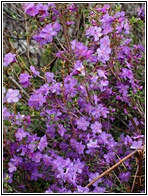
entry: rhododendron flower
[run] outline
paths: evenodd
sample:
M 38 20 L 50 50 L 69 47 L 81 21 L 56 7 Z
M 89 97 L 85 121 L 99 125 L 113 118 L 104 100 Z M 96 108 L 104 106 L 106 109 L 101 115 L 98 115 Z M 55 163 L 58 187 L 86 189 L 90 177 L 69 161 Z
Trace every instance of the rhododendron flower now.
M 8 169 L 10 173 L 12 173 L 17 170 L 17 168 L 13 163 L 9 162 L 8 164 L 9 168 Z
M 96 173 L 90 173 L 89 176 L 89 182 L 93 181 L 94 179 L 100 175 L 98 172 L 94 172 Z M 102 179 L 97 180 L 94 184 L 93 182 L 93 186 L 97 187 L 98 185 L 98 183 L 102 182 Z
M 76 120 L 77 125 L 78 129 L 85 131 L 86 131 L 88 126 L 89 126 L 89 122 L 87 121 L 82 117 L 80 119 Z
M 43 28 L 42 29 L 38 35 L 33 36 L 33 40 L 34 39 L 38 42 L 39 42 L 41 47 L 45 44 L 49 42 L 52 42 L 54 36 L 57 36 L 57 32 L 60 31 L 61 27 L 61 25 L 57 22 L 56 22 L 53 24 L 51 23 L 47 25 Z
M 15 135 L 17 140 L 20 141 L 24 138 L 22 137 L 26 137 L 27 136 L 27 132 L 26 131 L 25 133 L 23 128 L 18 128 L 16 134 Z
M 77 193 L 88 193 L 89 192 L 89 188 L 87 187 L 77 186 L 77 191 L 74 192 Z
M 46 101 L 45 97 L 40 93 L 39 94 L 35 93 L 34 94 L 30 96 L 28 103 L 29 106 L 34 108 L 37 109 L 39 109 L 42 105 L 43 107 L 43 105 Z
M 31 76 L 30 75 L 26 73 L 22 73 L 21 75 L 20 73 L 20 84 L 25 88 L 26 88 L 31 85 L 30 80 Z
M 96 123 L 91 124 L 91 128 L 93 133 L 96 134 L 97 133 L 101 133 L 102 131 L 102 124 L 96 121 L 94 122 Z
M 85 73 L 84 67 L 82 63 L 83 62 L 78 61 L 74 64 L 75 71 L 76 70 L 82 74 L 84 77 Z
M 34 66 L 30 66 L 30 69 L 35 77 L 40 75 L 39 71 L 36 71 L 35 67 Z
M 98 59 L 99 60 L 104 63 L 110 59 L 109 54 L 111 53 L 111 49 L 108 47 L 105 46 L 107 45 L 101 45 L 101 47 L 97 49 Z
M 137 149 L 137 150 L 142 148 L 142 141 L 140 140 L 141 141 L 136 141 L 132 142 L 131 149 Z
M 124 172 L 126 173 L 121 173 L 120 172 L 119 177 L 121 181 L 122 182 L 128 182 L 129 180 L 129 178 L 131 174 L 130 172 Z
M 45 72 L 45 76 L 48 83 L 52 82 L 54 77 L 54 74 L 50 72 Z
M 110 46 L 110 41 L 109 36 L 104 36 L 104 37 L 100 39 L 100 46 L 105 47 L 105 46 L 108 47 Z
M 98 141 L 96 140 L 90 139 L 88 143 L 87 144 L 88 149 L 95 148 L 99 148 Z
M 31 16 L 36 16 L 38 14 L 38 10 L 36 6 L 35 7 L 34 3 L 25 3 L 24 5 L 24 9 L 25 13 Z
M 94 26 L 90 27 L 88 30 L 87 28 L 86 35 L 94 36 L 92 37 L 94 37 L 94 41 L 98 41 L 99 39 L 102 35 L 101 31 L 102 31 L 101 27 Z
M 36 161 L 34 162 L 39 163 L 42 157 L 42 154 L 38 151 L 34 153 L 33 153 L 32 157 L 32 161 Z
M 99 87 L 101 91 L 101 92 L 105 90 L 104 87 L 108 86 L 109 82 L 108 80 L 100 80 Z
M 7 93 L 6 94 L 6 98 L 8 103 L 13 103 L 18 102 L 21 97 L 19 90 L 17 90 L 9 89 Z
M 38 16 L 39 14 L 41 18 L 40 20 L 42 20 L 49 15 L 48 10 L 49 6 L 48 8 L 48 5 L 44 5 L 40 3 L 38 4 L 37 4 L 36 8 L 38 12 Z
M 45 134 L 43 137 L 42 136 L 38 145 L 38 149 L 42 152 L 43 151 L 45 147 L 47 147 L 48 144 L 47 139 Z
M 46 27 L 44 27 L 41 31 L 39 35 L 40 35 L 40 37 L 44 39 L 44 41 L 45 39 L 48 44 L 48 42 L 52 42 L 53 36 L 57 36 L 57 32 L 53 29 L 52 24 L 48 24 L 50 25 L 46 25 Z
M 13 54 L 9 52 L 9 53 L 4 56 L 4 61 L 3 66 L 7 67 L 10 63 L 15 62 L 16 62 L 16 57 L 15 59 L 16 55 L 17 54 Z

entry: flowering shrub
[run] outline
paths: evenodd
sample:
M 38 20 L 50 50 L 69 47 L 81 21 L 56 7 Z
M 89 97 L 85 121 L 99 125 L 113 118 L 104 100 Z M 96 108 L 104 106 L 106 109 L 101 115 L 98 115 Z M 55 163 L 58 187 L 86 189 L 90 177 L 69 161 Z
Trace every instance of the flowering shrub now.
M 33 61 L 30 61 L 31 57 L 27 59 L 22 59 L 20 54 L 16 53 L 9 53 L 4 56 L 4 78 L 3 99 L 4 107 L 3 111 L 4 127 L 3 135 L 4 147 L 3 155 L 4 181 L 4 192 L 43 193 L 83 193 L 144 192 L 143 164 L 144 134 L 145 130 L 144 123 L 144 83 L 143 81 L 144 49 L 143 45 L 135 45 L 130 38 L 132 30 L 132 25 L 128 20 L 124 12 L 105 4 L 81 4 L 27 3 L 22 5 L 24 12 L 28 19 L 27 21 L 30 28 L 26 35 L 36 41 L 36 45 L 41 48 L 56 59 L 57 68 L 52 71 L 51 66 L 52 61 L 37 68 Z M 113 166 L 126 156 L 126 160 L 107 175 L 104 175 L 92 184 L 91 181 Z M 144 17 L 144 9 L 140 9 L 137 17 L 140 22 Z M 81 14 L 83 19 L 82 26 L 79 25 Z M 127 156 L 134 151 L 137 150 L 134 156 Z

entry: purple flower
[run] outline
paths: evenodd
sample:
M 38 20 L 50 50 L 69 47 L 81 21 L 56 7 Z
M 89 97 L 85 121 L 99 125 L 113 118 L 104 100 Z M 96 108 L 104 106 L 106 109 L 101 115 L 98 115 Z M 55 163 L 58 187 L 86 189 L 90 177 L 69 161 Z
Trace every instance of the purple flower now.
M 48 146 L 48 141 L 47 143 L 46 135 L 44 135 L 40 140 L 39 145 L 38 143 L 38 148 L 41 152 L 45 149 L 44 148 Z
M 77 191 L 74 192 L 78 193 L 88 193 L 89 192 L 89 188 L 87 187 L 83 187 L 79 185 L 78 187 L 77 185 Z
M 98 76 L 101 78 L 107 79 L 107 78 L 104 71 L 99 69 L 98 71 L 97 69 Z
M 27 136 L 27 132 L 26 131 L 25 133 L 23 128 L 18 128 L 16 134 L 15 135 L 17 140 L 20 141 L 24 138 L 22 137 L 26 137 Z
M 40 37 L 40 34 L 33 36 L 33 39 L 39 43 L 40 44 L 40 48 L 41 47 L 47 43 L 47 42 L 44 38 Z
M 126 172 L 124 173 L 120 173 L 119 177 L 122 183 L 123 182 L 128 182 L 131 174 L 130 172 Z
M 90 148 L 99 148 L 98 141 L 96 140 L 91 139 L 90 138 L 89 143 L 87 143 L 88 150 Z
M 67 133 L 67 131 L 61 123 L 60 125 L 59 123 L 58 128 L 57 130 L 59 134 L 63 137 L 65 133 L 66 131 Z
M 94 124 L 91 124 L 91 128 L 93 133 L 96 134 L 97 133 L 101 133 L 102 131 L 102 124 L 96 121 L 95 122 Z
M 58 96 L 61 92 L 61 83 L 60 82 L 56 82 L 58 83 L 53 84 L 50 86 L 50 90 L 52 93 L 56 93 Z
M 130 148 L 132 149 L 136 149 L 137 150 L 142 148 L 142 141 L 140 140 L 141 141 L 136 141 L 132 142 L 132 144 Z
M 113 29 L 110 24 L 104 23 L 102 27 L 103 27 L 103 29 L 102 33 L 105 35 L 113 31 Z
M 16 55 L 17 54 L 13 54 L 9 52 L 9 53 L 4 56 L 4 61 L 3 66 L 7 67 L 10 63 L 15 62 L 16 62 L 16 57 L 15 59 Z
M 103 116 L 105 119 L 107 117 L 107 113 L 108 115 L 109 113 L 108 109 L 101 104 L 98 104 L 98 107 L 97 107 L 92 110 L 92 115 L 96 118 L 100 118 L 98 117 Z
M 39 76 L 40 73 L 39 72 L 38 70 L 37 72 L 34 66 L 30 66 L 30 69 L 35 77 L 38 76 Z
M 25 13 L 31 16 L 36 16 L 38 14 L 38 10 L 36 6 L 35 7 L 34 3 L 25 3 L 24 5 L 24 9 Z
M 41 19 L 39 20 L 42 20 L 49 15 L 48 10 L 49 7 L 46 5 L 44 5 L 40 3 L 38 5 L 37 3 L 36 9 L 37 9 L 39 16 L 40 14 Z
M 14 158 L 11 158 L 10 161 L 14 163 L 15 166 L 17 166 L 22 163 L 22 158 L 20 157 L 18 157 L 14 155 Z
M 77 139 L 72 138 L 70 141 L 71 146 L 76 150 L 77 153 L 78 151 L 78 154 L 84 154 L 85 145 L 83 145 L 80 143 L 75 140 Z
M 38 35 L 33 36 L 33 40 L 34 39 L 38 42 L 39 42 L 41 47 L 47 43 L 50 42 L 52 42 L 54 36 L 57 36 L 57 31 L 59 31 L 61 27 L 59 23 L 55 22 L 54 24 L 51 23 L 47 25 L 42 29 Z
M 50 87 L 49 89 L 49 84 L 45 83 L 47 84 L 45 84 L 38 89 L 37 92 L 40 93 L 41 93 L 46 96 L 47 94 L 48 96 L 49 91 Z
M 108 80 L 100 80 L 100 82 L 99 87 L 101 92 L 102 92 L 106 89 L 104 87 L 108 86 L 109 82 Z
M 109 54 L 111 53 L 111 49 L 108 47 L 105 46 L 107 45 L 101 45 L 100 48 L 97 49 L 98 59 L 99 60 L 104 63 L 110 59 Z
M 84 67 L 81 61 L 76 61 L 74 65 L 75 70 L 79 72 L 84 76 L 85 76 L 85 72 Z
M 100 175 L 98 172 L 94 172 L 96 173 L 90 173 L 89 176 L 89 182 L 90 182 Z M 98 180 L 94 183 L 93 182 L 93 186 L 97 187 L 98 185 L 98 183 L 102 182 L 102 178 Z
M 123 96 L 127 95 L 128 94 L 128 90 L 129 86 L 128 85 L 124 85 L 122 82 L 119 87 L 118 85 L 119 92 L 122 94 L 123 94 Z
M 122 68 L 122 73 L 120 73 L 120 76 L 126 80 L 126 78 L 133 79 L 133 74 L 132 70 L 130 70 L 126 68 Z
M 37 178 L 42 178 L 43 176 L 43 174 L 39 173 L 37 168 L 36 166 L 33 170 L 32 172 L 31 170 L 31 180 L 35 180 L 35 181 L 39 179 Z
M 110 152 L 108 153 L 103 156 L 105 159 L 107 163 L 109 163 L 113 160 L 115 159 L 115 153 L 114 152 Z
M 45 76 L 48 83 L 51 83 L 53 81 L 54 75 L 53 73 L 49 72 L 45 72 Z
M 33 153 L 35 151 L 36 145 L 35 143 L 29 143 L 28 147 L 29 151 L 29 152 Z
M 78 129 L 85 131 L 86 131 L 88 126 L 89 126 L 89 122 L 87 121 L 82 117 L 78 120 L 76 120 L 77 125 Z
M 20 92 L 19 94 L 19 90 L 17 90 L 9 89 L 6 95 L 7 102 L 9 103 L 13 103 L 18 102 L 21 97 Z
M 33 93 L 35 94 L 31 95 L 28 101 L 28 105 L 31 107 L 32 107 L 38 110 L 42 105 L 43 107 L 43 105 L 46 101 L 45 97 L 40 93 L 36 94 L 38 93 Z
M 44 192 L 47 193 L 53 193 L 53 191 L 49 188 Z
M 96 188 L 91 192 L 96 193 L 104 193 L 106 189 L 105 187 L 101 187 L 97 186 L 98 187 L 94 187 Z
M 40 37 L 44 39 L 45 41 L 46 39 L 46 43 L 51 42 L 52 42 L 53 36 L 57 36 L 57 33 L 53 28 L 52 24 L 48 24 L 47 26 L 46 24 L 46 28 L 45 26 L 41 31 L 39 35 L 40 35 Z
M 8 169 L 10 173 L 12 173 L 17 170 L 17 168 L 13 163 L 9 162 L 8 164 L 9 168 Z
M 92 50 L 88 50 L 88 47 L 81 42 L 79 42 L 75 39 L 76 40 L 71 41 L 71 49 L 74 51 L 76 58 L 80 58 L 79 59 L 83 57 L 88 59 L 93 62 L 94 62 L 95 58 L 96 57 L 92 56 L 93 52 Z
M 55 22 L 52 26 L 54 30 L 58 32 L 59 31 L 61 30 L 61 25 L 57 22 Z
M 43 154 L 42 157 L 43 163 L 44 161 L 45 166 L 49 166 L 52 162 L 52 158 L 46 154 Z
M 25 88 L 26 88 L 31 85 L 30 80 L 31 76 L 30 75 L 26 73 L 22 73 L 21 75 L 20 73 L 20 84 Z
M 69 5 L 67 9 L 72 12 L 76 12 L 78 9 L 77 5 L 73 3 Z
M 103 16 L 100 21 L 102 22 L 102 25 L 106 24 L 104 23 L 111 24 L 113 20 L 112 16 L 111 16 L 107 13 L 104 15 Z
M 86 35 L 88 35 L 93 36 L 95 41 L 98 41 L 99 39 L 102 35 L 101 30 L 102 30 L 101 27 L 93 26 L 91 27 L 88 29 L 87 28 Z
M 110 45 L 110 41 L 109 36 L 105 36 L 101 39 L 100 40 L 100 45 L 103 46 L 109 47 Z
M 42 154 L 38 151 L 34 153 L 33 153 L 32 157 L 32 161 L 36 161 L 34 162 L 39 163 L 42 157 Z

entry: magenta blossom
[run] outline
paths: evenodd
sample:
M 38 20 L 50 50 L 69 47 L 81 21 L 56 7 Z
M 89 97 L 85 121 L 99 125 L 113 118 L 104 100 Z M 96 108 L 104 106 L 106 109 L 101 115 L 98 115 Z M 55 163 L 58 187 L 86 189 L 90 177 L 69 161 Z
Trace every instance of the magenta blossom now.
M 30 66 L 30 69 L 35 77 L 40 75 L 39 71 L 36 71 L 35 67 L 34 66 Z
M 81 61 L 76 61 L 74 65 L 75 66 L 75 70 L 82 74 L 84 76 L 85 76 L 85 72 L 84 67 Z
M 48 144 L 47 139 L 45 134 L 40 140 L 39 144 L 38 145 L 38 149 L 42 152 L 43 151 L 45 147 L 47 147 Z
M 31 16 L 36 16 L 38 14 L 38 10 L 36 6 L 35 7 L 34 3 L 25 3 L 24 5 L 24 9 L 25 13 Z
M 30 80 L 31 76 L 30 75 L 26 73 L 22 73 L 21 75 L 20 73 L 20 84 L 25 88 L 26 88 L 31 85 Z
M 80 119 L 76 121 L 78 129 L 85 131 L 86 131 L 88 126 L 89 126 L 89 122 L 87 121 L 82 117 Z
M 9 53 L 4 56 L 4 61 L 3 66 L 7 67 L 10 63 L 15 62 L 16 62 L 16 57 L 15 59 L 16 55 L 17 54 L 13 54 L 9 52 Z
M 39 109 L 42 105 L 43 107 L 43 105 L 46 101 L 45 97 L 40 93 L 36 94 L 38 93 L 34 93 L 34 94 L 30 96 L 28 103 L 29 106 L 34 108 L 37 109 Z
M 101 45 L 101 47 L 97 49 L 98 59 L 99 60 L 103 63 L 104 63 L 110 59 L 109 55 L 111 52 L 111 51 L 110 47 L 106 47 L 106 45 Z
M 93 133 L 96 134 L 97 133 L 101 133 L 102 131 L 102 124 L 96 121 L 94 121 L 96 122 L 92 124 L 91 127 Z
M 7 102 L 9 103 L 13 103 L 18 102 L 21 97 L 19 90 L 17 90 L 9 89 L 6 95 Z

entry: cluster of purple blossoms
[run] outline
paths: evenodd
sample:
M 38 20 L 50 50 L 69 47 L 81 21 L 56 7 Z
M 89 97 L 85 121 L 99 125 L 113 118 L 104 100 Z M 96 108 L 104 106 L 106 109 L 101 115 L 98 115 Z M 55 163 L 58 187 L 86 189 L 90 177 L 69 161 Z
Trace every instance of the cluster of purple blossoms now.
M 86 35 L 89 36 L 93 36 L 94 37 L 94 41 L 98 41 L 99 39 L 102 35 L 101 30 L 102 30 L 101 27 L 93 26 L 89 28 L 88 28 L 86 32 Z
M 100 48 L 97 49 L 98 60 L 99 60 L 103 63 L 104 63 L 110 59 L 109 54 L 111 53 L 110 42 L 109 36 L 106 36 L 101 39 L 100 40 Z
M 51 23 L 47 25 L 43 28 L 42 29 L 38 35 L 33 36 L 33 39 L 39 43 L 41 47 L 46 44 L 49 43 L 51 43 L 53 39 L 53 37 L 57 36 L 58 33 L 56 32 L 60 31 L 61 27 L 61 25 L 57 22 L 53 23 L 53 24 Z
M 142 118 L 140 119 L 136 112 L 138 106 L 132 107 L 132 103 L 129 94 L 131 88 L 135 94 L 137 89 L 142 89 L 140 82 L 135 78 L 134 65 L 139 64 L 143 56 L 144 50 L 142 46 L 138 46 L 130 47 L 130 39 L 126 39 L 129 29 L 128 21 L 125 18 L 125 12 L 108 13 L 109 5 L 100 6 L 99 4 L 94 6 L 95 11 L 90 12 L 90 16 L 89 27 L 86 32 L 85 43 L 74 40 L 70 37 L 71 44 L 71 48 L 75 56 L 69 65 L 66 64 L 63 78 L 56 70 L 54 73 L 43 71 L 42 84 L 34 90 L 34 82 L 30 83 L 30 78 L 34 81 L 42 72 L 37 71 L 34 66 L 30 66 L 31 76 L 26 73 L 20 74 L 20 84 L 26 89 L 28 93 L 33 90 L 28 101 L 28 109 L 33 108 L 39 111 L 30 111 L 31 115 L 26 116 L 18 112 L 11 112 L 11 103 L 17 103 L 21 97 L 19 90 L 9 89 L 7 93 L 5 88 L 3 89 L 5 106 L 3 110 L 4 120 L 4 152 L 5 170 L 4 177 L 6 182 L 11 184 L 16 182 L 16 175 L 18 184 L 17 188 L 20 192 L 37 191 L 48 193 L 104 193 L 114 191 L 117 178 L 124 185 L 132 180 L 134 157 L 130 157 L 124 164 L 126 172 L 122 166 L 111 175 L 104 176 L 89 187 L 85 186 L 109 167 L 110 167 L 129 154 L 134 150 L 142 150 L 144 143 L 144 136 L 135 130 L 135 126 L 140 130 L 144 130 L 144 123 Z M 59 21 L 66 19 L 67 29 L 74 26 L 73 16 L 77 17 L 78 5 L 72 3 L 67 5 L 67 10 L 64 10 L 65 15 L 59 16 L 63 8 L 61 3 L 58 10 L 58 5 L 51 3 L 46 4 L 28 3 L 24 5 L 25 13 L 35 18 L 42 28 L 39 34 L 33 37 L 42 46 L 53 41 L 53 37 L 58 35 L 58 31 L 62 29 Z M 126 117 L 132 112 L 133 119 L 135 123 L 131 120 L 124 128 L 124 119 L 120 122 L 116 117 L 123 111 Z M 65 60 L 69 51 L 65 41 L 64 50 L 56 54 L 57 57 Z M 120 66 L 118 75 L 120 80 L 110 70 L 116 64 Z M 6 66 L 15 61 L 15 56 L 11 54 L 9 58 L 4 59 Z M 50 21 L 45 27 L 42 20 L 45 18 Z M 12 136 L 8 128 L 8 123 L 10 123 L 12 131 Z M 117 135 L 121 134 L 119 137 L 113 134 L 113 131 L 117 131 Z M 41 183 L 45 185 L 45 189 L 40 188 Z M 34 182 L 27 186 L 27 181 Z M 118 122 L 122 127 L 117 127 Z M 32 118 L 37 115 L 37 119 Z M 35 183 L 36 187 L 31 185 Z M 6 181 L 7 175 L 9 180 Z M 51 17 L 47 17 L 50 13 Z
M 48 10 L 49 9 L 48 5 L 45 5 L 40 3 L 36 5 L 33 3 L 25 3 L 24 5 L 24 9 L 25 13 L 31 16 L 36 17 L 34 16 L 39 16 L 41 21 L 46 17 L 49 15 Z
M 86 121 L 85 118 L 81 117 L 80 119 L 76 120 L 77 125 L 78 129 L 85 131 L 87 130 L 87 128 L 89 125 L 90 124 L 89 121 Z
M 34 93 L 34 94 L 30 96 L 28 103 L 29 106 L 34 108 L 38 110 L 38 108 L 39 110 L 41 106 L 42 107 L 45 102 L 46 104 L 46 98 L 41 94 L 43 93 Z
M 75 39 L 76 40 L 71 41 L 71 49 L 73 50 L 76 57 L 76 58 L 81 59 L 83 58 L 86 59 L 90 60 L 92 62 L 96 62 L 96 59 L 94 55 L 93 57 L 93 50 L 89 50 L 88 47 L 81 42 L 79 42 Z

